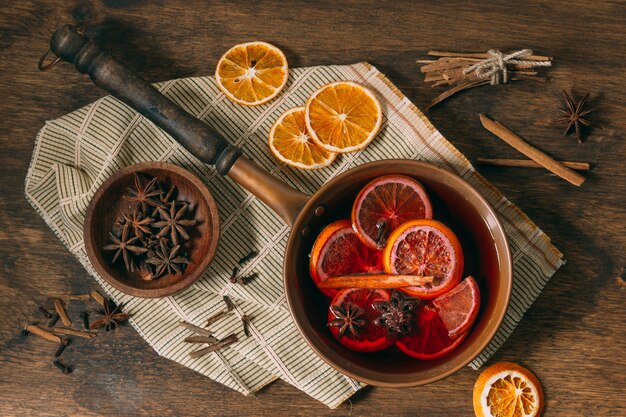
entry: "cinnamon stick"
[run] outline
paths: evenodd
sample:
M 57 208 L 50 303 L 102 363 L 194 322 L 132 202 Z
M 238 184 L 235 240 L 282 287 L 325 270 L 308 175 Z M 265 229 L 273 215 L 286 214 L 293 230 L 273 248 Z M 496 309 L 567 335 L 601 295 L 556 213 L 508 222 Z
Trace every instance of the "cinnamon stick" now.
M 51 342 L 57 343 L 61 343 L 61 338 L 53 333 L 38 326 L 33 324 L 26 326 L 26 330 L 31 333 Z
M 563 165 L 563 164 L 555 160 L 543 152 L 529 144 L 523 139 L 500 123 L 491 119 L 483 114 L 479 114 L 483 126 L 492 133 L 504 141 L 517 150 L 560 177 L 573 184 L 579 186 L 585 181 L 584 177 Z
M 543 166 L 532 160 L 514 159 L 493 159 L 477 157 L 477 164 L 484 165 L 502 166 L 509 167 L 539 168 L 543 168 Z M 583 162 L 559 161 L 561 163 L 565 166 L 574 170 L 586 171 L 590 169 L 589 163 Z
M 64 307 L 64 303 L 61 299 L 57 298 L 56 298 L 54 302 L 54 306 L 56 311 L 59 315 L 61 319 L 63 324 L 66 326 L 70 326 L 72 323 Z
M 209 337 L 213 335 L 213 333 L 209 330 L 192 324 L 184 321 L 182 321 L 178 324 L 183 327 L 184 327 L 189 330 L 202 336 Z
M 94 290 L 89 295 L 97 302 L 103 306 L 104 306 L 105 300 L 105 299 L 98 291 Z
M 387 289 L 404 288 L 404 287 L 419 286 L 432 282 L 435 277 L 429 276 L 403 275 L 374 274 L 376 275 L 362 275 L 340 276 L 330 277 L 325 280 L 318 283 L 318 288 L 330 288 L 335 289 L 356 288 Z
M 60 327 L 55 327 L 53 330 L 54 333 L 62 334 L 66 335 L 70 335 L 83 338 L 91 338 L 96 337 L 97 334 L 95 333 L 83 331 L 68 328 Z
M 218 339 L 212 336 L 189 336 L 184 339 L 184 342 L 189 343 L 207 343 L 212 344 L 218 342 Z
M 190 353 L 189 356 L 192 358 L 198 358 L 207 354 L 213 352 L 217 351 L 229 345 L 238 341 L 236 334 L 232 334 L 224 339 L 208 346 Z
M 432 56 L 445 57 L 473 58 L 476 59 L 486 59 L 492 57 L 487 53 L 461 53 L 451 52 L 433 51 L 429 51 L 428 55 Z M 550 61 L 554 58 L 547 56 L 531 55 L 522 59 L 532 61 Z

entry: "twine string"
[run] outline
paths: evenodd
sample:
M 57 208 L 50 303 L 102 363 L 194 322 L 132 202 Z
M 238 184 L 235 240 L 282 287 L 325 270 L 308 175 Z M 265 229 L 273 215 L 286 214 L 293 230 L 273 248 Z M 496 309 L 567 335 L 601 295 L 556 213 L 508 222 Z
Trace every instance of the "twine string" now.
M 492 49 L 487 52 L 491 56 L 468 67 L 463 71 L 464 75 L 474 71 L 479 79 L 486 79 L 490 78 L 490 84 L 494 85 L 508 82 L 509 78 L 507 65 L 522 65 L 528 68 L 542 66 L 551 66 L 551 61 L 534 61 L 524 60 L 523 58 L 533 55 L 533 51 L 529 49 L 523 49 L 506 55 L 498 50 Z

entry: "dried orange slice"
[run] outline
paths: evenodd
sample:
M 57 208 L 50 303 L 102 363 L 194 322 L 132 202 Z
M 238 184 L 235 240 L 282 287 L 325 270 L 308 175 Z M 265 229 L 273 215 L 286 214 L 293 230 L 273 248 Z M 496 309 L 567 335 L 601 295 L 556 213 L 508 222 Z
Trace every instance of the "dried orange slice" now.
M 305 122 L 305 111 L 304 107 L 296 107 L 288 110 L 279 117 L 271 128 L 269 135 L 269 145 L 272 152 L 276 158 L 292 166 L 304 169 L 318 169 L 329 165 L 334 161 L 336 154 L 328 152 L 316 145 L 311 139 L 306 129 Z
M 370 90 L 357 83 L 346 81 L 341 81 L 325 85 L 312 94 L 306 104 L 306 111 L 305 116 L 307 128 L 314 142 L 329 152 L 344 153 L 355 151 L 364 148 L 374 139 L 381 125 L 382 119 L 382 110 L 379 102 Z
M 511 362 L 500 362 L 489 367 L 482 372 L 475 384 L 473 394 L 473 403 L 476 417 L 535 417 L 541 414 L 544 404 L 544 394 L 539 380 L 529 370 Z
M 286 58 L 280 49 L 266 42 L 255 41 L 236 45 L 227 51 L 218 62 L 215 75 L 219 89 L 230 99 L 241 104 L 251 106 L 259 105 L 267 102 L 276 96 L 285 86 L 288 76 L 288 67 Z

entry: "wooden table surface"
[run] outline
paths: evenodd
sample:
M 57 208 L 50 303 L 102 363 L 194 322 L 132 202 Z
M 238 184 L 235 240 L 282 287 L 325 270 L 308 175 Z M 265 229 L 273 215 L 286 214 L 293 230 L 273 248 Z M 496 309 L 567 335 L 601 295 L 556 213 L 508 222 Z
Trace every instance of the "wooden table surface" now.
M 292 67 L 369 61 L 383 71 L 421 109 L 438 93 L 424 83 L 416 60 L 429 50 L 470 51 L 532 49 L 537 53 L 556 57 L 546 82 L 525 81 L 506 86 L 482 87 L 461 94 L 427 113 L 434 125 L 471 160 L 480 157 L 516 158 L 520 155 L 480 127 L 478 113 L 487 113 L 523 135 L 536 146 L 561 160 L 588 161 L 594 165 L 580 189 L 540 169 L 481 167 L 480 172 L 534 220 L 564 254 L 568 263 L 553 277 L 511 337 L 491 361 L 511 360 L 531 368 L 543 383 L 547 401 L 545 416 L 626 416 L 626 272 L 626 154 L 625 127 L 626 16 L 623 1 L 512 2 L 504 0 L 488 6 L 472 2 L 424 4 L 396 1 L 384 6 L 377 1 L 238 2 L 221 0 L 212 2 L 120 0 L 23 2 L 4 2 L 0 16 L 0 174 L 2 191 L 0 195 L 0 415 L 109 416 L 153 415 L 218 416 L 255 415 L 264 416 L 299 415 L 472 416 L 471 390 L 478 373 L 468 368 L 444 380 L 424 387 L 408 389 L 366 388 L 334 412 L 285 383 L 278 382 L 247 398 L 179 365 L 159 357 L 130 326 L 89 342 L 78 341 L 62 357 L 76 368 L 69 377 L 52 367 L 50 342 L 20 336 L 16 325 L 37 317 L 36 309 L 49 295 L 87 292 L 97 286 L 24 199 L 23 185 L 36 134 L 46 120 L 56 118 L 104 95 L 66 63 L 42 74 L 36 70 L 37 61 L 56 25 L 92 17 L 98 23 L 89 31 L 105 49 L 151 81 L 212 74 L 219 56 L 235 43 L 259 39 L 272 42 L 284 50 Z M 583 145 L 549 124 L 561 102 L 560 89 L 570 90 L 578 97 L 591 92 L 592 122 L 604 128 L 593 130 Z

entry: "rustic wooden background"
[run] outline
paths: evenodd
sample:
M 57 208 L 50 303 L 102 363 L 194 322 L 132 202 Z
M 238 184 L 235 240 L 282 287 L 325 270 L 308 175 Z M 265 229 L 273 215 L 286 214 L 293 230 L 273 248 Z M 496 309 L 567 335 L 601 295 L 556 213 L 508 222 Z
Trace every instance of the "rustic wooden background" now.
M 430 49 L 481 52 L 494 47 L 508 50 L 526 47 L 556 58 L 546 83 L 527 81 L 505 86 L 477 88 L 457 96 L 427 113 L 436 127 L 469 158 L 519 156 L 479 126 L 478 112 L 487 113 L 523 135 L 535 145 L 559 159 L 591 162 L 595 166 L 580 189 L 539 169 L 483 168 L 479 170 L 539 225 L 565 255 L 568 263 L 552 279 L 510 339 L 492 360 L 512 360 L 531 368 L 543 383 L 547 399 L 546 416 L 626 416 L 626 287 L 625 276 L 626 232 L 625 129 L 626 13 L 622 1 L 513 2 L 438 2 L 434 3 L 361 1 L 244 2 L 219 0 L 214 2 L 118 0 L 22 2 L 3 2 L 0 14 L 0 176 L 1 180 L 0 207 L 0 415 L 109 416 L 153 415 L 218 416 L 255 415 L 264 416 L 299 415 L 472 416 L 471 391 L 478 373 L 467 368 L 438 383 L 415 389 L 366 389 L 334 412 L 282 382 L 275 383 L 248 399 L 158 355 L 129 327 L 89 342 L 78 341 L 62 358 L 76 368 L 72 376 L 61 375 L 50 363 L 52 348 L 48 342 L 19 336 L 16 325 L 37 316 L 35 308 L 51 295 L 91 291 L 96 285 L 23 198 L 23 184 L 37 132 L 46 119 L 56 118 L 104 95 L 65 63 L 46 73 L 39 73 L 35 65 L 53 30 L 62 23 L 91 19 L 98 23 L 89 31 L 105 49 L 151 81 L 211 74 L 220 55 L 235 43 L 262 38 L 283 48 L 292 67 L 325 64 L 346 64 L 365 60 L 377 66 L 422 109 L 437 92 L 424 84 L 416 61 Z M 604 129 L 593 129 L 583 145 L 549 124 L 561 102 L 560 89 L 570 90 L 578 97 L 591 92 L 590 106 L 599 108 L 590 118 Z

